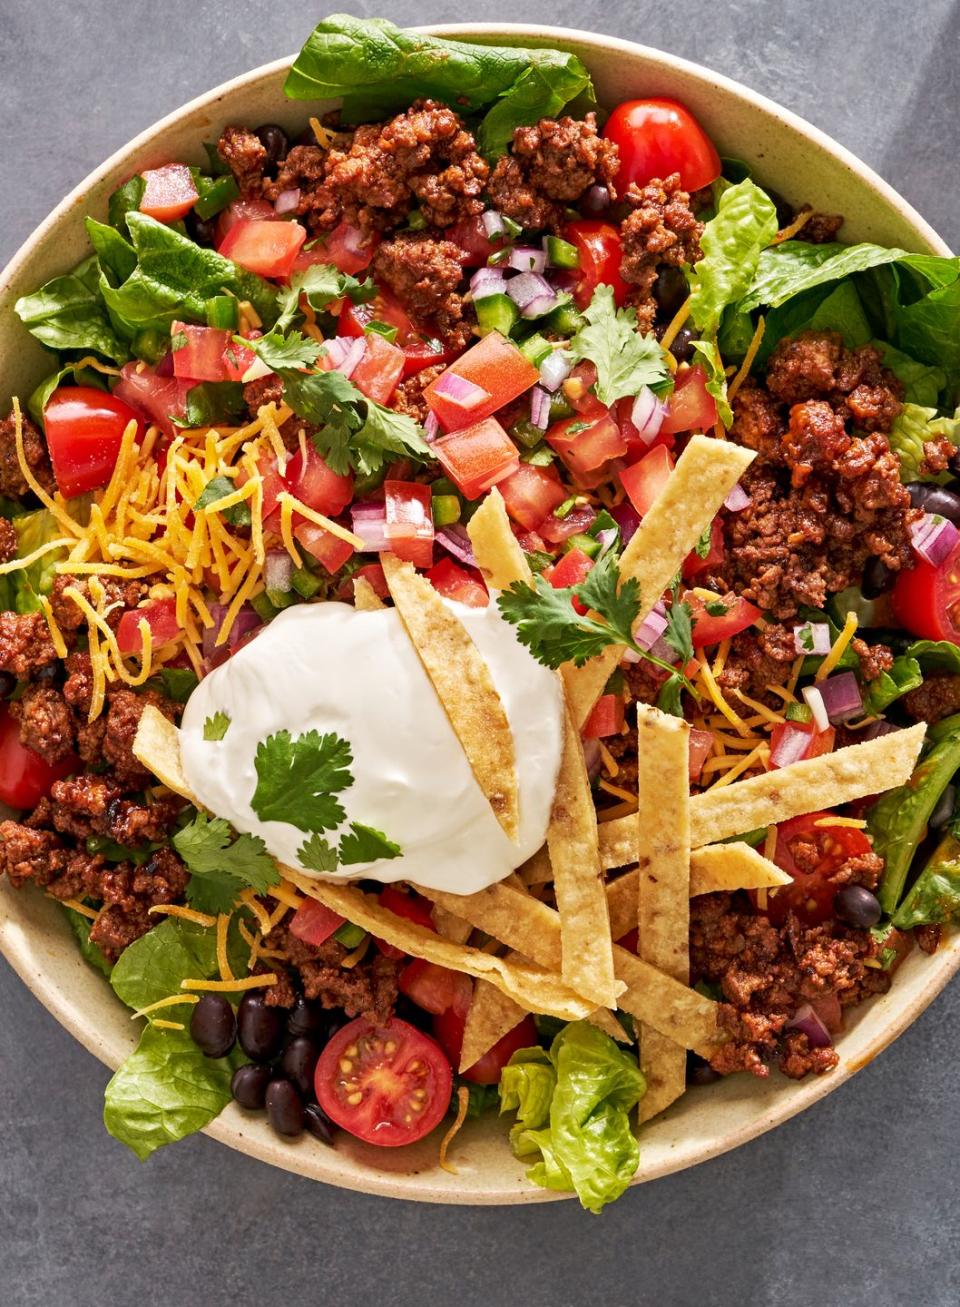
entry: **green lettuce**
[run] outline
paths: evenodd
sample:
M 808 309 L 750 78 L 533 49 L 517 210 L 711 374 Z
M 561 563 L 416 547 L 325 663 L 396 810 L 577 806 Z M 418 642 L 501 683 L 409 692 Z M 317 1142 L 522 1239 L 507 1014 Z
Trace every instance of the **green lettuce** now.
M 727 393 L 727 381 L 723 363 L 715 340 L 709 339 L 693 342 L 693 349 L 698 354 L 707 374 L 706 389 L 716 402 L 718 417 L 727 429 L 732 425 L 733 415 Z
M 480 150 L 489 158 L 506 151 L 515 127 L 558 115 L 573 99 L 589 106 L 596 102 L 589 73 L 577 55 L 553 49 L 527 49 L 443 39 L 400 29 L 386 19 L 362 19 L 335 13 L 318 24 L 299 53 L 287 77 L 284 89 L 289 99 L 314 100 L 343 98 L 342 119 L 348 123 L 376 120 L 405 107 L 420 97 L 439 99 L 465 114 L 486 109 L 477 134 Z
M 923 680 L 920 664 L 915 658 L 904 656 L 896 657 L 889 672 L 883 672 L 865 687 L 864 701 L 864 712 L 870 715 L 879 715 L 892 703 L 905 694 L 921 685 Z
M 954 444 L 960 447 L 960 410 L 953 419 L 939 416 L 936 409 L 910 403 L 906 403 L 894 423 L 889 434 L 890 445 L 899 457 L 901 480 L 905 483 L 919 480 L 929 482 L 945 483 L 951 478 L 948 472 L 937 474 L 921 473 L 920 468 L 924 456 L 923 443 L 943 435 Z
M 13 308 L 31 334 L 51 350 L 94 351 L 121 365 L 129 358 L 129 351 L 114 329 L 99 292 L 100 273 L 97 258 L 91 255 L 70 273 L 52 279 L 36 291 L 17 300 Z
M 762 306 L 776 308 L 804 292 L 841 280 L 853 274 L 907 257 L 905 251 L 870 244 L 848 245 L 837 243 L 814 244 L 795 240 L 766 248 L 760 256 L 753 279 L 738 306 L 741 311 L 747 312 Z
M 918 640 L 910 644 L 905 651 L 905 656 L 917 660 L 924 673 L 936 673 L 952 675 L 960 675 L 960 647 L 949 641 Z
M 55 563 L 65 557 L 66 548 L 52 550 L 25 568 L 10 574 L 9 606 L 21 614 L 40 611 L 39 596 L 50 594 L 56 576 Z M 13 522 L 18 538 L 17 556 L 25 557 L 43 545 L 63 535 L 57 521 L 48 510 L 43 509 L 14 517 Z
M 628 1116 L 645 1092 L 645 1080 L 634 1058 L 591 1024 L 582 1021 L 566 1026 L 555 1038 L 548 1054 L 540 1048 L 516 1052 L 500 1076 L 501 1113 L 515 1110 L 518 1119 L 511 1130 L 511 1142 L 517 1157 L 541 1156 L 527 1173 L 531 1181 L 549 1189 L 576 1192 L 583 1207 L 597 1214 L 627 1188 L 637 1169 L 640 1151 Z
M 899 929 L 908 930 L 920 925 L 943 923 L 960 920 L 960 844 L 954 834 L 948 834 L 941 842 L 921 872 L 892 918 L 892 924 Z
M 109 979 L 113 965 L 104 955 L 98 946 L 90 941 L 90 934 L 93 923 L 90 919 L 71 908 L 64 906 L 64 911 L 77 942 L 81 955 L 89 965 Z
M 778 227 L 775 206 L 768 196 L 748 179 L 726 189 L 720 197 L 716 215 L 706 224 L 701 240 L 703 258 L 694 265 L 691 275 L 690 316 L 694 324 L 701 332 L 716 333 L 725 309 L 745 296 L 753 280 L 763 249 L 774 239 Z
M 941 367 L 921 362 L 882 340 L 872 340 L 872 344 L 882 352 L 883 364 L 904 384 L 904 398 L 907 403 L 936 409 L 940 395 L 947 383 L 946 375 Z

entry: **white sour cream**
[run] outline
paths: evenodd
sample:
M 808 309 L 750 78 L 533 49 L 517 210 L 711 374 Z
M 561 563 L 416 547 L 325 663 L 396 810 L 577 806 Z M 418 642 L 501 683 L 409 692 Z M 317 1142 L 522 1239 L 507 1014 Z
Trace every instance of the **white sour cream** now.
M 380 830 L 402 847 L 402 857 L 351 866 L 328 879 L 406 880 L 459 894 L 473 893 L 504 878 L 543 845 L 552 805 L 562 748 L 562 700 L 558 677 L 533 659 L 492 603 L 484 610 L 450 603 L 486 661 L 512 727 L 519 779 L 520 836 L 513 844 L 496 820 L 395 609 L 364 612 L 344 604 L 327 602 L 286 609 L 249 644 L 201 681 L 186 706 L 181 735 L 182 765 L 200 803 L 242 832 L 259 835 L 277 860 L 299 868 L 298 849 L 308 836 L 288 823 L 258 819 L 250 804 L 257 782 L 254 759 L 259 742 L 283 729 L 295 737 L 311 729 L 343 735 L 351 745 L 353 785 L 338 795 L 348 817 L 339 831 L 324 834 L 333 844 L 352 820 Z M 203 740 L 204 721 L 219 711 L 232 720 L 222 741 Z

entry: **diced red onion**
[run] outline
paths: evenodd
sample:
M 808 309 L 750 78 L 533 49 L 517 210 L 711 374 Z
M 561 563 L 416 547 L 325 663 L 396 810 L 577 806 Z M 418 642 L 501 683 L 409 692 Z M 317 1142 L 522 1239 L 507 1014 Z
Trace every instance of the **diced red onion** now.
M 335 337 L 324 341 L 324 348 L 334 367 L 338 367 L 343 361 L 354 338 L 346 337 Z
M 499 294 L 506 293 L 506 279 L 503 272 L 499 268 L 481 267 L 471 277 L 470 288 L 475 302 Z
M 154 368 L 155 375 L 159 377 L 171 378 L 175 375 L 174 370 L 174 361 L 173 356 L 174 352 L 172 349 L 165 354 L 161 356 Z
M 643 386 L 637 396 L 631 409 L 631 421 L 636 429 L 636 435 L 645 444 L 650 445 L 659 433 L 666 411 L 666 406 L 660 401 L 649 387 Z
M 640 525 L 640 516 L 630 502 L 626 500 L 620 504 L 613 507 L 609 512 L 617 523 L 620 531 L 622 545 L 627 545 Z
M 634 638 L 638 647 L 645 651 L 650 651 L 663 634 L 667 625 L 666 616 L 661 604 L 656 606 L 637 626 L 634 631 Z
M 605 212 L 611 205 L 611 197 L 609 189 L 605 186 L 597 184 L 590 187 L 580 202 L 580 206 L 583 212 L 594 215 Z
M 482 214 L 481 219 L 484 229 L 488 239 L 492 240 L 503 235 L 505 230 L 501 215 L 495 210 L 488 210 Z
M 391 548 L 386 533 L 386 512 L 384 502 L 361 502 L 353 505 L 351 509 L 352 529 L 364 542 L 364 552 L 380 552 Z
M 904 729 L 884 720 L 880 720 L 870 724 L 864 732 L 861 738 L 864 740 L 872 740 L 888 734 Z
M 830 721 L 835 723 L 846 721 L 863 711 L 863 704 L 860 690 L 855 674 L 848 671 L 829 677 L 818 684 L 821 693 L 824 707 Z
M 366 348 L 366 337 L 359 337 L 352 340 L 341 363 L 337 365 L 336 369 L 349 379 L 363 358 Z
M 818 731 L 826 731 L 830 725 L 830 721 L 819 686 L 808 686 L 803 688 L 802 693 L 804 700 L 811 711 Z
M 533 300 L 520 312 L 523 318 L 529 320 L 544 316 L 552 311 L 557 302 L 557 295 L 552 292 L 548 295 L 540 295 Z
M 691 728 L 689 738 L 689 754 L 688 765 L 689 781 L 694 782 L 699 780 L 704 764 L 712 749 L 714 741 L 714 732 Z
M 531 391 L 530 412 L 530 419 L 533 425 L 543 431 L 548 428 L 550 421 L 550 406 L 551 402 L 549 393 L 540 386 L 536 384 Z
M 522 273 L 529 272 L 540 274 L 544 272 L 546 265 L 546 255 L 544 250 L 529 246 L 515 246 L 511 251 L 506 261 L 506 265 Z
M 207 672 L 226 661 L 246 639 L 262 626 L 263 622 L 251 606 L 245 604 L 239 611 L 225 643 L 218 647 L 216 640 L 228 609 L 228 604 L 210 604 L 210 613 L 214 624 L 203 632 L 202 647 L 204 666 Z
M 573 508 L 566 516 L 559 518 L 552 514 L 548 516 L 538 529 L 538 533 L 545 540 L 555 544 L 561 543 L 572 535 L 587 531 L 596 519 L 596 512 L 591 505 L 581 505 Z
M 353 254 L 365 253 L 368 247 L 362 230 L 349 224 L 342 224 L 338 232 L 344 248 L 349 252 Z
M 554 300 L 555 294 L 550 284 L 542 275 L 532 272 L 523 272 L 509 280 L 506 284 L 508 295 L 520 309 L 523 314 L 527 316 L 526 311 L 531 304 L 547 299 Z
M 279 215 L 295 211 L 300 203 L 301 193 L 299 188 L 291 188 L 280 192 L 277 197 L 274 203 L 275 212 Z
M 445 396 L 464 408 L 473 408 L 483 403 L 490 398 L 489 392 L 471 381 L 448 369 L 441 376 L 434 385 L 435 392 Z
M 809 621 L 793 629 L 795 649 L 798 654 L 824 655 L 829 653 L 832 645 L 829 623 L 815 623 Z
M 439 433 L 439 420 L 436 414 L 430 411 L 425 420 L 423 426 L 424 438 L 428 443 L 432 443 L 437 437 Z
M 583 743 L 583 752 L 589 778 L 593 780 L 599 772 L 602 764 L 602 757 L 600 749 L 600 743 L 598 739 L 585 739 Z
M 752 503 L 752 499 L 742 487 L 738 484 L 731 489 L 724 502 L 724 507 L 731 512 L 740 512 Z
M 936 568 L 942 563 L 952 551 L 960 538 L 960 532 L 950 520 L 938 514 L 925 513 L 920 520 L 910 526 L 911 543 L 916 553 Z
M 477 567 L 477 563 L 468 532 L 461 524 L 454 524 L 442 528 L 436 532 L 435 541 L 461 562 L 470 567 Z
M 811 733 L 800 728 L 794 724 L 788 723 L 770 757 L 771 768 L 783 768 L 801 760 L 806 757 L 810 749 L 812 740 Z
M 547 391 L 554 393 L 570 373 L 573 366 L 572 361 L 567 358 L 562 350 L 555 349 L 539 364 L 540 383 Z
M 253 361 L 243 374 L 242 379 L 243 384 L 268 376 L 273 375 L 273 371 L 260 357 L 255 357 Z
M 292 587 L 293 562 L 286 550 L 271 550 L 266 552 L 264 564 L 264 578 L 266 589 L 270 591 L 288 592 Z
M 796 1029 L 806 1035 L 810 1046 L 814 1048 L 830 1047 L 833 1041 L 829 1032 L 810 1004 L 803 1004 L 786 1024 L 786 1029 Z
M 596 538 L 601 546 L 597 556 L 597 561 L 603 558 L 616 543 L 619 533 L 616 528 L 610 527 L 598 532 Z

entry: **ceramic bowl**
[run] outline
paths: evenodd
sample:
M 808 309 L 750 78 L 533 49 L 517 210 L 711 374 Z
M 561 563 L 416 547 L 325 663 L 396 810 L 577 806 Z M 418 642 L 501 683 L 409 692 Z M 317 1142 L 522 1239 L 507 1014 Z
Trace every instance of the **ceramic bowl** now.
M 431 28 L 439 34 L 524 45 L 556 45 L 575 51 L 589 67 L 602 105 L 651 94 L 675 97 L 691 107 L 723 154 L 747 161 L 760 180 L 796 204 L 809 201 L 821 210 L 846 215 L 845 240 L 868 240 L 921 252 L 950 253 L 940 238 L 898 194 L 866 166 L 818 130 L 763 97 L 704 68 L 630 42 L 573 30 L 517 25 L 476 24 Z M 184 106 L 123 147 L 67 196 L 18 252 L 0 278 L 0 395 L 26 397 L 49 368 L 49 360 L 12 313 L 15 299 L 77 263 L 87 252 L 83 216 L 105 218 L 108 195 L 134 171 L 174 159 L 203 163 L 202 140 L 216 139 L 226 124 L 272 121 L 301 130 L 309 106 L 285 101 L 282 88 L 289 61 L 281 60 L 240 76 Z M 960 936 L 954 936 L 931 959 L 914 951 L 899 970 L 892 991 L 859 1009 L 839 1043 L 840 1066 L 824 1077 L 792 1082 L 776 1074 L 764 1082 L 740 1075 L 691 1092 L 643 1130 L 638 1183 L 686 1168 L 748 1141 L 815 1103 L 872 1059 L 916 1018 L 960 966 Z M 436 1135 L 407 1149 L 377 1149 L 342 1135 L 333 1150 L 307 1136 L 286 1143 L 270 1131 L 263 1116 L 247 1115 L 231 1104 L 207 1130 L 212 1137 L 265 1162 L 336 1186 L 405 1199 L 464 1204 L 512 1204 L 558 1197 L 530 1184 L 507 1146 L 505 1125 L 493 1118 L 468 1123 L 450 1150 L 456 1176 L 438 1168 Z M 0 888 L 0 949 L 30 989 L 67 1030 L 108 1066 L 114 1069 L 135 1045 L 135 1031 L 128 1014 L 102 979 L 83 964 L 58 905 L 33 890 L 14 892 L 4 880 Z

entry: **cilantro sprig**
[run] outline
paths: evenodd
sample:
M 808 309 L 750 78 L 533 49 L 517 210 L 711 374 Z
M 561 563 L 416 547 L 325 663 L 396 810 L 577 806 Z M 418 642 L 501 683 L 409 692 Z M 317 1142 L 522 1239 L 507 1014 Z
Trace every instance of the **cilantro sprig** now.
M 321 310 L 334 300 L 348 298 L 355 304 L 364 303 L 375 297 L 377 288 L 370 277 L 362 281 L 330 264 L 314 264 L 299 272 L 293 274 L 288 288 L 280 292 L 279 300 L 280 314 L 276 326 L 281 332 L 291 325 L 299 313 L 302 294 L 312 309 Z
M 571 339 L 568 348 L 574 362 L 589 361 L 597 367 L 596 395 L 600 401 L 609 406 L 622 398 L 636 395 L 642 387 L 661 388 L 668 382 L 668 372 L 664 352 L 652 334 L 644 335 L 639 332 L 635 309 L 630 308 L 616 309 L 611 286 L 599 284 L 584 314 L 587 322 Z
M 227 820 L 210 817 L 198 811 L 194 818 L 171 837 L 174 847 L 192 875 L 185 894 L 190 905 L 200 911 L 210 913 L 229 912 L 243 888 L 251 888 L 260 894 L 279 882 L 280 876 L 274 860 L 259 837 L 247 834 L 235 836 Z

